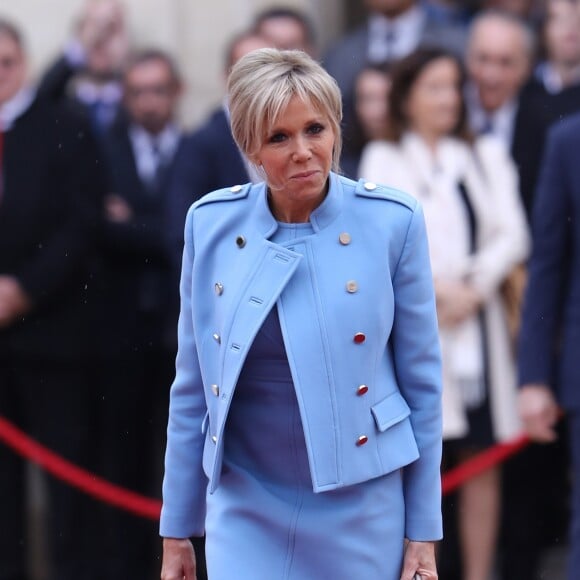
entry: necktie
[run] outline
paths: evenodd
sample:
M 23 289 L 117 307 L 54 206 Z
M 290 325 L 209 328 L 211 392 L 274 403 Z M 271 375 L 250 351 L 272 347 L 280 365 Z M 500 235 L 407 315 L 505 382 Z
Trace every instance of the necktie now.
M 393 25 L 390 25 L 385 37 L 386 57 L 386 61 L 389 62 L 394 61 L 396 57 L 395 53 L 396 33 Z
M 149 186 L 151 193 L 156 194 L 158 193 L 161 184 L 163 168 L 163 156 L 158 141 L 152 141 L 152 154 L 154 162 L 154 169 L 150 181 Z
M 480 129 L 479 134 L 484 135 L 492 134 L 494 130 L 493 122 L 490 116 L 489 115 L 485 115 L 485 117 Z

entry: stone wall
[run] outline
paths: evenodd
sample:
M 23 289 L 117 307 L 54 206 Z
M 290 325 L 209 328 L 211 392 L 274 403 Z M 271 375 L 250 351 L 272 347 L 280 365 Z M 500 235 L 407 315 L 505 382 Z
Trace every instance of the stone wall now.
M 137 47 L 156 46 L 166 49 L 176 57 L 183 71 L 186 87 L 182 108 L 183 122 L 189 126 L 195 126 L 220 102 L 224 86 L 223 65 L 223 54 L 230 38 L 248 26 L 256 12 L 267 7 L 284 4 L 305 11 L 314 21 L 322 49 L 338 35 L 342 27 L 342 0 L 288 0 L 284 2 L 273 2 L 269 0 L 125 0 L 132 39 Z M 24 31 L 30 55 L 32 74 L 37 75 L 56 56 L 69 35 L 75 18 L 82 8 L 84 0 L 4 0 L 0 7 L 0 16 L 13 20 Z

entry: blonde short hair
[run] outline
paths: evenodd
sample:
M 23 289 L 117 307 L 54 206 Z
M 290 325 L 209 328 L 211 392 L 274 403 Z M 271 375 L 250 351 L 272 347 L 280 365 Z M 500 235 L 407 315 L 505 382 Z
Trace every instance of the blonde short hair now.
M 328 119 L 335 135 L 332 169 L 338 171 L 341 146 L 342 101 L 340 91 L 334 79 L 316 62 L 304 52 L 297 50 L 289 50 L 283 51 L 271 48 L 262 48 L 248 53 L 235 64 L 228 78 L 228 102 L 231 118 L 232 134 L 241 151 L 252 161 L 261 147 L 265 138 L 293 97 L 297 97 L 310 103 Z

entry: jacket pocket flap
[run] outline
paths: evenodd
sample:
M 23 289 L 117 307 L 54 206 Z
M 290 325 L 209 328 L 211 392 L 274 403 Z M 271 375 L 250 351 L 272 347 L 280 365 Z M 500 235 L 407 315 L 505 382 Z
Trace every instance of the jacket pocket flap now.
M 402 395 L 398 392 L 394 392 L 381 401 L 371 407 L 371 411 L 374 417 L 378 429 L 382 432 L 386 430 L 390 427 L 406 418 L 410 415 L 410 409 Z

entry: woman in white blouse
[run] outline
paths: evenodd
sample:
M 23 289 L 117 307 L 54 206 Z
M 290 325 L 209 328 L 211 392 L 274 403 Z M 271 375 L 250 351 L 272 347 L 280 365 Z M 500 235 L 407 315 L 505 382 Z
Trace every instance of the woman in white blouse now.
M 461 65 L 453 55 L 438 49 L 420 49 L 399 63 L 393 71 L 389 102 L 390 116 L 390 141 L 374 141 L 364 149 L 359 170 L 364 178 L 407 191 L 419 199 L 424 207 L 436 293 L 444 371 L 443 416 L 447 455 L 461 460 L 496 441 L 513 437 L 519 430 L 516 403 L 516 382 L 512 346 L 500 286 L 512 269 L 526 259 L 529 243 L 525 218 L 519 199 L 515 167 L 502 145 L 491 137 L 471 138 L 467 130 Z M 460 489 L 458 511 L 464 580 L 488 580 L 493 566 L 500 509 L 499 469 L 491 469 L 468 482 Z

